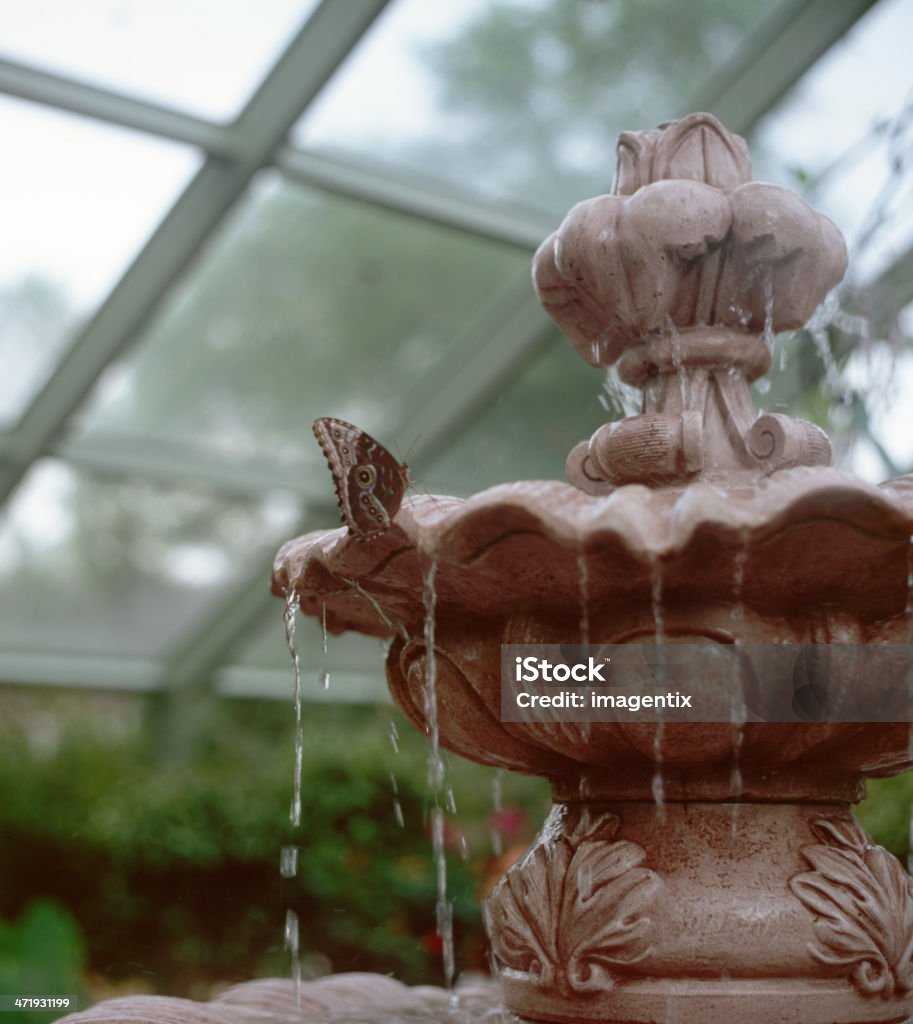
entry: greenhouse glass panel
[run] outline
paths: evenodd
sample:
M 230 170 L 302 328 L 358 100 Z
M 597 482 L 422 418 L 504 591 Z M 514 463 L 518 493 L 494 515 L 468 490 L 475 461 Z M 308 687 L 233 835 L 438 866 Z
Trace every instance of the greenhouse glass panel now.
M 299 614 L 296 624 L 296 643 L 301 664 L 302 696 L 306 702 L 390 702 L 385 670 L 385 644 L 378 639 L 350 633 L 339 636 L 327 635 L 325 651 L 320 621 Z M 294 692 L 294 677 L 285 636 L 283 606 L 278 600 L 272 613 L 243 645 L 230 665 L 220 670 L 218 681 L 220 693 L 291 700 Z
M 752 143 L 757 177 L 780 182 L 803 193 L 810 202 L 838 223 L 850 247 L 850 277 L 856 284 L 872 281 L 913 244 L 913 176 L 910 162 L 913 149 L 913 82 L 908 59 L 908 41 L 913 35 L 913 7 L 905 0 L 881 0 L 804 76 L 782 104 L 760 123 Z
M 288 500 L 267 495 L 246 501 L 229 501 L 203 489 L 155 487 L 135 478 L 110 482 L 83 476 L 60 460 L 47 459 L 36 463 L 4 512 L 0 528 L 0 651 L 56 653 L 144 658 L 164 655 L 206 613 L 214 598 L 243 572 L 252 551 L 279 544 L 296 522 L 296 510 Z
M 4 161 L 0 173 L 4 243 L 0 255 L 0 360 L 3 366 L 3 386 L 0 390 L 0 427 L 13 423 L 52 371 L 53 364 L 77 326 L 105 296 L 198 167 L 201 159 L 193 150 L 17 101 L 0 98 L 0 129 L 7 151 L 16 157 Z
M 620 394 L 604 388 L 605 376 L 582 361 L 567 342 L 555 334 L 545 349 L 535 354 L 525 367 L 519 367 L 514 380 L 500 391 L 495 401 L 472 421 L 440 459 L 432 464 L 419 482 L 433 493 L 468 495 L 498 483 L 529 479 L 565 479 L 565 459 L 573 446 L 590 435 L 604 421 L 621 417 Z
M 156 4 L 135 0 L 82 0 L 78 3 L 62 3 L 57 0 L 32 0 L 8 7 L 4 14 L 0 56 L 17 62 L 204 116 L 225 121 L 235 116 L 314 7 L 318 0 L 272 0 L 265 4 L 250 0 L 157 0 Z
M 422 0 L 403 0 L 389 8 L 302 119 L 293 136 L 295 144 L 339 156 L 351 155 L 435 178 L 449 186 L 559 214 L 581 197 L 608 190 L 614 170 L 614 139 L 620 130 L 642 127 L 689 112 L 690 102 L 714 71 L 731 61 L 763 19 L 777 11 L 749 0 L 695 0 L 686 4 L 581 2 L 577 0 L 475 0 L 457 5 L 429 4 Z
M 389 425 L 398 423 L 403 395 L 422 378 L 468 319 L 508 280 L 528 272 L 527 253 L 285 184 L 269 173 L 256 184 L 249 197 L 133 354 L 112 368 L 89 405 L 82 426 L 81 439 L 111 437 L 184 443 L 208 451 L 211 458 L 264 458 L 293 471 L 322 460 L 310 430 L 315 417 L 333 415 L 380 434 L 385 444 L 413 440 Z M 327 498 L 333 499 L 327 474 Z

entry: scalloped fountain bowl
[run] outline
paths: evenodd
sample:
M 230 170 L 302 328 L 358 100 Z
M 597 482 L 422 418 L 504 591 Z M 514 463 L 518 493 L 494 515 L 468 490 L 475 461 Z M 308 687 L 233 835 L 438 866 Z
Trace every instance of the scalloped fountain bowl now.
M 495 970 L 509 1009 L 529 1021 L 742 1022 L 793 1024 L 903 1020 L 913 1011 L 913 891 L 899 863 L 869 842 L 849 811 L 869 776 L 897 773 L 912 764 L 908 721 L 869 721 L 845 712 L 862 696 L 877 703 L 905 676 L 909 640 L 913 479 L 903 478 L 875 488 L 831 467 L 830 440 L 813 423 L 755 411 L 748 384 L 769 369 L 774 332 L 802 325 L 845 271 L 846 250 L 836 227 L 787 190 L 751 182 L 747 147 L 709 115 L 699 113 L 652 131 L 621 136 L 615 194 L 579 203 L 535 255 L 534 278 L 540 300 L 584 359 L 644 389 L 642 413 L 599 428 L 568 457 L 568 484 L 545 480 L 497 486 L 468 500 L 422 496 L 404 502 L 389 530 L 368 542 L 344 530 L 312 533 L 282 547 L 272 584 L 276 594 L 295 593 L 305 614 L 324 615 L 329 629 L 392 637 L 386 667 L 392 695 L 416 726 L 473 760 L 550 778 L 556 806 L 533 848 L 504 878 L 484 907 Z M 501 702 L 502 644 L 626 644 L 658 641 L 746 649 L 751 645 L 818 645 L 817 673 L 840 695 L 838 713 L 823 721 L 504 721 Z M 847 653 L 862 646 L 873 656 L 866 677 Z M 426 631 L 426 594 L 434 585 L 434 630 Z
M 329 630 L 391 637 L 386 669 L 392 695 L 416 726 L 472 760 L 550 778 L 556 804 L 533 848 L 505 876 L 484 907 L 496 978 L 508 1010 L 529 1021 L 688 1024 L 834 1024 L 905 1020 L 913 1011 L 913 887 L 897 860 L 869 841 L 849 811 L 868 777 L 900 772 L 912 764 L 909 724 L 842 713 L 814 723 L 778 720 L 652 721 L 504 721 L 501 712 L 501 647 L 505 644 L 706 644 L 715 651 L 811 644 L 827 653 L 815 669 L 835 690 L 844 713 L 863 695 L 876 704 L 904 677 L 905 663 L 894 655 L 911 641 L 913 477 L 873 487 L 830 467 L 831 444 L 818 426 L 780 414 L 757 415 L 748 385 L 770 367 L 773 332 L 802 325 L 845 271 L 846 249 L 835 226 L 785 189 L 752 182 L 746 144 L 704 113 L 646 132 L 621 135 L 615 193 L 578 204 L 535 256 L 534 277 L 540 300 L 584 359 L 644 389 L 641 414 L 601 426 L 568 455 L 568 483 L 541 481 L 499 485 L 468 500 L 420 496 L 403 502 L 389 528 L 367 540 L 343 529 L 308 534 L 282 547 L 271 584 L 276 595 L 294 594 L 305 614 L 324 617 Z M 865 645 L 879 671 L 864 675 L 847 652 Z M 701 672 L 691 682 L 697 692 L 711 685 Z

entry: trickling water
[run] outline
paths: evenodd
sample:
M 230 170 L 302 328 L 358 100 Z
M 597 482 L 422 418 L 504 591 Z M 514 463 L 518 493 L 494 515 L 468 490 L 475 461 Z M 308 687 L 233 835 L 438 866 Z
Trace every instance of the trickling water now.
M 665 666 L 663 662 L 663 646 L 665 642 L 665 619 L 663 607 L 663 582 L 660 562 L 656 559 L 653 563 L 651 574 L 651 607 L 654 625 L 655 642 L 659 656 L 656 666 L 660 672 L 660 683 L 665 675 Z M 653 751 L 655 767 L 651 785 L 652 795 L 657 808 L 657 813 L 660 820 L 665 820 L 665 793 L 663 771 L 663 748 L 665 729 L 665 721 L 659 721 L 654 732 Z
M 295 634 L 296 630 L 297 600 L 294 583 L 290 582 L 287 590 L 284 620 L 286 640 L 294 671 L 295 740 L 295 755 L 293 785 L 293 796 L 290 811 L 290 822 L 296 827 L 300 825 L 301 817 L 301 782 L 303 755 L 301 669 Z
M 290 909 L 286 913 L 284 934 L 286 950 L 290 953 L 292 978 L 294 982 L 297 1006 L 300 1014 L 301 1002 L 301 964 L 299 952 L 299 922 L 298 915 Z
M 443 809 L 438 806 L 433 808 L 431 813 L 432 839 L 435 860 L 438 897 L 436 905 L 436 927 L 442 942 L 443 967 L 446 987 L 452 987 L 455 974 L 455 963 L 452 906 L 447 897 L 447 872 L 445 852 L 445 821 Z
M 588 569 L 585 554 L 581 551 L 577 556 L 578 581 L 580 612 L 580 643 L 585 645 L 589 643 L 590 629 L 588 598 L 588 588 L 589 580 Z
M 291 845 L 286 845 L 281 848 L 280 857 L 280 874 L 282 878 L 288 879 L 293 878 L 297 875 L 298 867 L 298 850 L 297 846 Z
M 671 340 L 672 346 L 672 362 L 678 378 L 681 404 L 681 410 L 688 409 L 687 392 L 687 381 L 684 366 L 681 337 L 672 318 L 668 315 L 665 320 L 664 327 Z
M 768 268 L 764 278 L 763 288 L 765 299 L 765 313 L 764 326 L 762 338 L 767 347 L 768 351 L 772 353 L 776 335 L 774 330 L 773 309 L 774 302 L 773 281 L 772 271 Z
M 905 614 L 907 626 L 906 635 L 907 644 L 913 643 L 913 534 L 908 539 Z M 913 722 L 908 730 L 908 758 L 913 761 Z M 908 690 L 913 684 L 913 678 L 908 676 Z M 913 830 L 913 818 L 911 818 L 911 830 Z
M 632 385 L 626 384 L 619 378 L 616 370 L 612 366 L 606 370 L 600 391 L 596 399 L 613 420 L 635 415 L 640 412 L 643 399 L 640 389 Z
M 398 825 L 404 828 L 404 817 L 401 803 L 399 798 L 398 787 L 395 776 L 391 771 L 390 777 L 393 794 L 394 815 Z
M 730 718 L 733 728 L 732 762 L 729 784 L 733 797 L 741 793 L 743 786 L 743 780 L 741 766 L 741 753 L 744 742 L 744 727 L 747 717 L 738 647 L 741 641 L 737 633 L 734 633 L 734 643 L 737 655 L 733 658 Z M 730 615 L 734 623 L 740 624 L 744 618 L 744 605 L 743 596 L 746 566 L 749 552 L 748 548 L 749 538 L 746 530 L 741 530 L 740 535 L 740 545 L 735 555 L 733 565 L 733 603 Z M 737 834 L 740 805 L 734 798 L 731 805 L 731 829 L 733 836 Z
M 432 561 L 425 575 L 423 592 L 424 612 L 425 672 L 424 701 L 424 715 L 430 741 L 430 749 L 428 759 L 428 785 L 433 794 L 439 794 L 444 775 L 444 765 L 441 757 L 436 685 L 435 628 L 436 591 L 435 589 L 436 563 Z
M 434 805 L 431 814 L 433 855 L 435 860 L 437 885 L 436 926 L 441 939 L 445 983 L 448 988 L 452 987 L 455 975 L 455 961 L 452 910 L 447 894 L 447 872 L 445 842 L 445 819 L 441 801 L 445 772 L 444 762 L 441 757 L 436 682 L 435 632 L 437 596 L 435 586 L 437 564 L 432 561 L 425 574 L 423 585 L 425 665 L 424 711 L 430 742 L 428 761 L 428 784 Z M 452 790 L 448 788 L 448 794 L 443 794 L 455 810 Z
M 391 633 L 397 633 L 407 639 L 405 632 L 405 628 L 401 622 L 394 624 L 374 596 L 364 589 L 358 581 L 339 576 L 338 579 L 354 589 L 360 596 L 369 603 L 382 623 L 389 629 Z
M 909 639 L 913 643 L 913 534 L 908 539 L 907 558 L 906 593 L 905 614 L 908 623 Z
M 322 614 L 321 618 L 322 630 L 322 651 L 325 657 L 328 652 L 327 614 L 326 602 L 322 602 Z
M 503 852 L 503 840 L 498 824 L 503 804 L 503 769 L 496 769 L 492 779 L 492 825 L 490 835 L 493 854 L 498 858 Z

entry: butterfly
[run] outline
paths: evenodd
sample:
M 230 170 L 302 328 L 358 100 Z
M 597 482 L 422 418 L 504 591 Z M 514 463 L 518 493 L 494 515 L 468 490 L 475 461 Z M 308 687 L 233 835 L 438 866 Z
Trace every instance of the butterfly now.
M 331 469 L 343 520 L 358 541 L 373 539 L 389 529 L 398 510 L 409 482 L 408 467 L 398 462 L 385 447 L 364 431 L 342 420 L 327 417 L 315 420 L 312 428 Z

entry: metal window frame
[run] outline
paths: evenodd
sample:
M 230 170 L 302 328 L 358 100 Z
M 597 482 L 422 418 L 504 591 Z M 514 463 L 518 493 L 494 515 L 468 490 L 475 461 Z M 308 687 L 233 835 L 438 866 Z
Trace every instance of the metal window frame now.
M 67 440 L 67 425 L 105 368 L 134 340 L 260 168 L 275 166 L 292 181 L 529 251 L 554 227 L 538 214 L 485 203 L 396 175 L 288 146 L 287 132 L 387 5 L 388 0 L 323 0 L 233 124 L 222 125 L 175 110 L 0 59 L 0 92 L 201 149 L 206 154 L 203 166 L 127 271 L 57 365 L 55 372 L 25 411 L 16 427 L 0 438 L 0 502 L 5 502 L 36 459 L 52 453 L 90 472 L 116 476 L 136 472 L 167 482 L 203 481 L 230 494 L 277 488 L 296 492 L 309 509 L 301 528 L 314 527 L 329 511 L 302 474 L 295 485 L 276 469 L 221 464 L 191 453 L 144 446 L 139 449 L 119 440 Z M 239 695 L 255 684 L 256 672 L 239 670 L 226 690 L 226 661 L 235 645 L 257 627 L 274 603 L 266 583 L 271 562 L 264 553 L 244 578 L 159 663 L 128 666 L 122 659 L 69 659 L 70 670 L 40 654 L 23 656 L 0 652 L 0 677 L 51 684 L 54 676 L 79 686 L 94 678 L 131 690 L 213 683 L 216 690 Z M 745 132 L 758 122 L 815 61 L 873 6 L 876 0 L 794 0 L 783 5 L 727 68 L 713 78 L 698 106 L 716 114 L 733 130 Z M 526 288 L 495 322 L 484 324 L 460 346 L 459 363 L 431 368 L 425 394 L 435 395 L 432 403 L 406 398 L 399 420 L 419 425 L 422 438 L 413 460 L 430 460 L 491 399 L 518 361 L 532 357 L 553 330 Z M 883 275 L 892 285 L 903 260 Z

